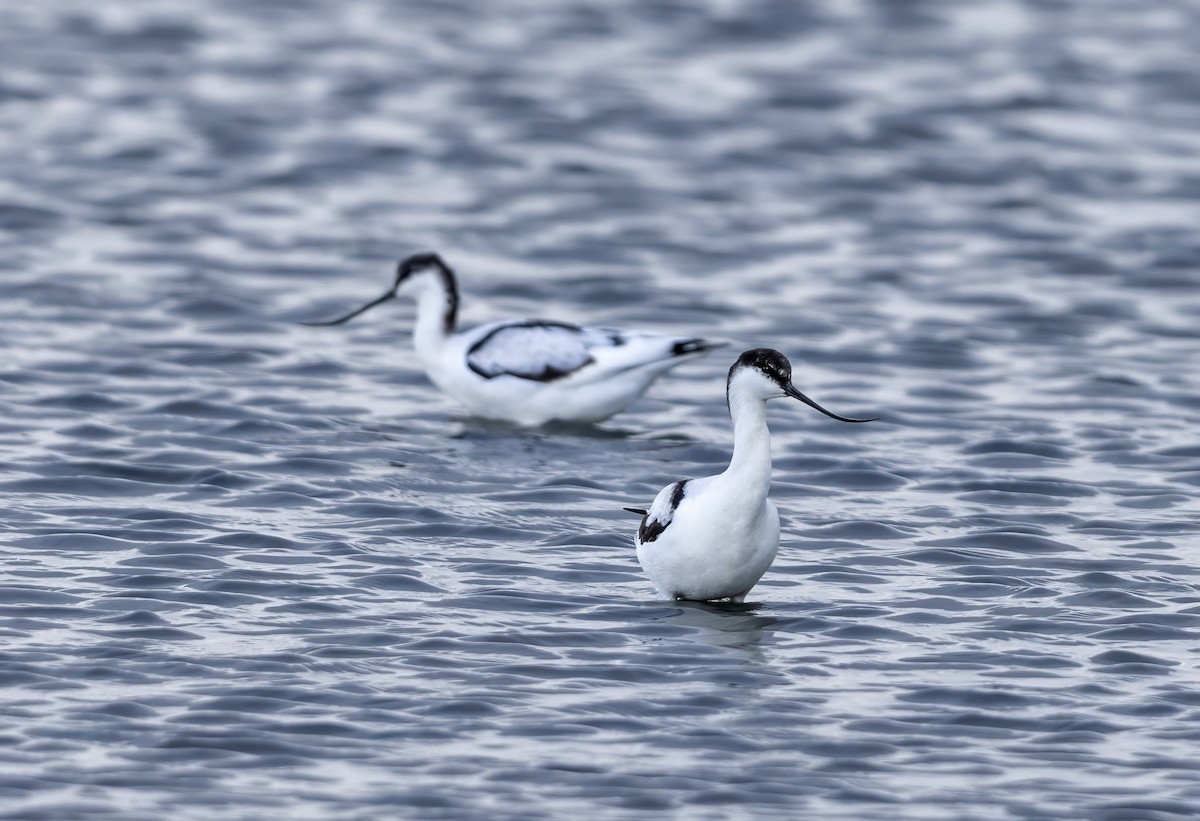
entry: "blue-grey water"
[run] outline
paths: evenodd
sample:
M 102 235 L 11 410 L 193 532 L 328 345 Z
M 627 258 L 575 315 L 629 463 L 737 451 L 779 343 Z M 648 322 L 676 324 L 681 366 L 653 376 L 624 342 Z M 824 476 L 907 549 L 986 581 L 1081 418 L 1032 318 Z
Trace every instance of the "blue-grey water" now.
M 0 8 L 0 817 L 28 819 L 729 818 L 1150 820 L 1200 817 L 1200 5 L 1182 0 L 681 2 L 143 0 L 125 3 L 43 0 Z M 663 380 L 628 412 L 596 428 L 526 433 L 470 419 L 426 381 L 409 349 L 412 306 L 394 302 L 342 328 L 301 328 L 380 294 L 403 254 L 437 249 L 460 272 L 468 321 L 530 315 L 730 339 L 735 346 Z M 770 405 L 783 540 L 778 561 L 743 607 L 658 602 L 635 562 L 630 514 L 670 480 L 720 471 L 730 451 L 722 378 L 737 350 L 775 346 L 794 360 L 799 387 L 840 414 L 882 416 L 873 425 L 843 426 L 792 402 Z

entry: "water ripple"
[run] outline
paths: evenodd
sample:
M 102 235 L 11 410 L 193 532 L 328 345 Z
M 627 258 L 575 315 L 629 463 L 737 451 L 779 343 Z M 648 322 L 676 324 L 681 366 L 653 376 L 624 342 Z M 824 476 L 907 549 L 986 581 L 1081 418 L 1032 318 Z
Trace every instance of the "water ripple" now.
M 0 647 L 0 818 L 228 817 L 631 818 L 648 814 L 842 819 L 1027 818 L 1174 819 L 1200 815 L 1196 782 L 1199 486 L 1195 361 L 1199 213 L 1197 11 L 1188 3 L 1082 2 L 642 4 L 249 2 L 98 4 L 53 0 L 0 10 L 1 301 L 0 440 L 5 449 Z M 770 407 L 783 542 L 778 560 L 746 605 L 655 602 L 633 554 L 628 506 L 643 506 L 666 481 L 722 470 L 729 446 L 721 354 L 679 370 L 624 415 L 599 428 L 525 432 L 474 421 L 426 382 L 410 349 L 411 307 L 398 304 L 342 329 L 298 326 L 382 289 L 398 256 L 428 247 L 460 269 L 466 319 L 543 315 L 779 347 L 795 362 L 797 384 L 827 406 L 882 417 L 872 426 L 841 427 L 794 404 Z

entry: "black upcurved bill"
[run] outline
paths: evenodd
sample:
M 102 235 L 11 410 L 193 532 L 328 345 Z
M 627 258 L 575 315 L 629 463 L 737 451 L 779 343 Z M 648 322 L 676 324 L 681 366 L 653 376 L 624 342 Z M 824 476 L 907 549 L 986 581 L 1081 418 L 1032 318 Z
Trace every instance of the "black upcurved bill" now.
M 303 322 L 299 324 L 307 326 L 332 326 L 344 323 L 380 304 L 396 297 L 395 291 L 390 291 L 375 300 L 339 318 L 330 321 L 310 322 Z
M 806 396 L 793 386 L 789 384 L 783 388 L 786 394 L 801 401 L 822 413 L 836 420 L 849 423 L 861 423 L 877 421 L 877 418 L 863 419 L 856 419 L 840 416 L 827 410 Z

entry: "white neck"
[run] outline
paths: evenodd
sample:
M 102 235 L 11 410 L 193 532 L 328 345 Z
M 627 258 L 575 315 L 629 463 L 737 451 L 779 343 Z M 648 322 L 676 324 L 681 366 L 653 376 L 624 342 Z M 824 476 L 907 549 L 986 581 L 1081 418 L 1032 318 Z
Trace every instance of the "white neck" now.
M 769 489 L 771 477 L 771 452 L 770 437 L 765 415 L 766 401 L 756 396 L 738 395 L 730 395 L 730 407 L 734 432 L 734 450 L 729 467 L 722 475 L 734 480 L 743 491 L 765 498 Z
M 417 304 L 417 315 L 413 335 L 414 343 L 418 356 L 424 360 L 432 359 L 440 352 L 453 328 L 448 331 L 446 327 L 446 314 L 449 295 L 445 287 L 436 276 L 422 276 L 422 281 L 413 294 Z

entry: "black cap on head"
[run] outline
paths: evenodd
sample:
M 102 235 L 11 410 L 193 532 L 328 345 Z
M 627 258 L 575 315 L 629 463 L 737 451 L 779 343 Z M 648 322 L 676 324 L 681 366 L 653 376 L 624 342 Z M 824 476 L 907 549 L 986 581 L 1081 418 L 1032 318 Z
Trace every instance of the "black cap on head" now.
M 806 396 L 792 385 L 792 369 L 789 360 L 777 350 L 766 348 L 760 348 L 744 351 L 730 369 L 727 379 L 727 407 L 729 403 L 729 392 L 734 374 L 745 367 L 757 370 L 774 383 L 782 390 L 784 395 L 797 399 L 827 416 L 843 422 L 858 423 L 877 420 L 873 419 L 855 419 L 834 414 Z
M 730 369 L 728 376 L 731 380 L 734 373 L 741 368 L 753 368 L 761 372 L 782 388 L 786 387 L 791 381 L 792 370 L 789 360 L 777 350 L 768 348 L 758 348 L 743 352 Z
M 459 296 L 456 282 L 452 271 L 436 253 L 425 252 L 412 255 L 398 262 L 395 280 L 390 289 L 381 296 L 361 307 L 337 319 L 319 322 L 306 322 L 301 324 L 312 326 L 332 326 L 344 323 L 380 304 L 395 298 L 398 290 L 407 277 L 417 272 L 432 269 L 437 272 L 446 295 L 446 305 L 443 317 L 443 324 L 446 334 L 452 333 L 456 325 Z
M 410 275 L 416 272 L 430 268 L 448 271 L 448 268 L 438 254 L 430 252 L 424 252 L 411 255 L 400 261 L 397 267 L 397 284 Z

